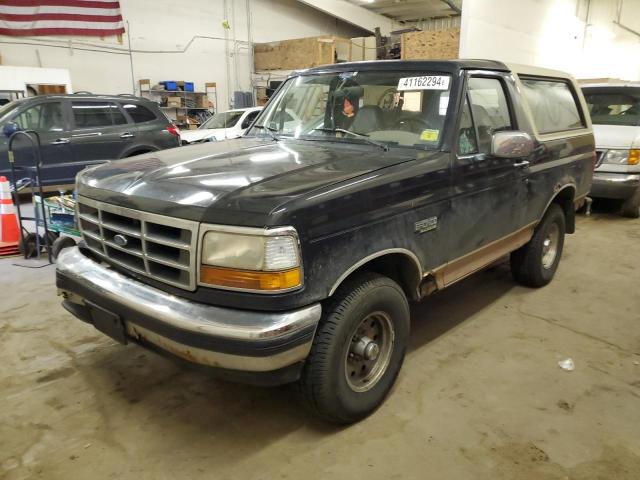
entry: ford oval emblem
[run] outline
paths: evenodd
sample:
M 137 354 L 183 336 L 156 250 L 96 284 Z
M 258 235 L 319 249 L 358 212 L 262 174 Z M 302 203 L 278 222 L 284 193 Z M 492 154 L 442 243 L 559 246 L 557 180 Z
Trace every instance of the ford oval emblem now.
M 128 240 L 127 239 L 124 235 L 118 234 L 113 237 L 113 239 L 114 243 L 121 247 L 124 247 L 128 244 Z

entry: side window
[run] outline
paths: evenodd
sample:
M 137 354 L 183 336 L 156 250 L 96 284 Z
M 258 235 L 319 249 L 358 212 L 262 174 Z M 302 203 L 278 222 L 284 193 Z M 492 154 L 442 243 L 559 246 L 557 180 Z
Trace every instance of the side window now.
M 532 113 L 533 121 L 539 133 L 552 133 L 581 128 L 585 127 L 576 100 L 568 83 L 564 81 L 543 79 L 521 78 L 524 95 Z
M 493 133 L 502 130 L 509 130 L 513 129 L 506 97 L 502 84 L 497 78 L 471 77 L 468 83 L 468 91 L 473 117 L 478 133 L 479 149 L 481 153 L 489 153 L 490 151 Z
M 478 152 L 476 134 L 474 127 L 468 100 L 467 96 L 465 95 L 462 111 L 458 135 L 458 153 L 464 155 L 470 155 Z
M 73 115 L 76 127 L 80 129 L 85 128 L 99 128 L 113 125 L 112 116 L 112 105 L 104 102 L 72 102 L 72 107 Z
M 120 109 L 116 104 L 109 104 L 113 121 L 114 124 L 118 125 L 127 124 L 128 122 L 126 118 Z
M 18 115 L 14 120 L 23 129 L 30 129 L 44 131 L 63 131 L 64 125 L 61 102 L 50 102 L 37 105 L 29 108 Z
M 253 122 L 260 112 L 261 111 L 255 111 L 250 113 L 246 116 L 246 117 L 241 126 L 241 128 L 245 129 L 249 127 L 252 122 Z
M 155 114 L 147 108 L 143 106 L 135 104 L 124 104 L 123 107 L 131 117 L 135 123 L 142 123 L 155 120 L 156 118 Z

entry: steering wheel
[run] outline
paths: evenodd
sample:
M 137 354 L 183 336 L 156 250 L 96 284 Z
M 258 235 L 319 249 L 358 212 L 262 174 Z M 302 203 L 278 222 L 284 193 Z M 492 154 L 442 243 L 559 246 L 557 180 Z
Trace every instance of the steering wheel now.
M 399 130 L 412 132 L 413 133 L 420 133 L 426 129 L 433 129 L 433 127 L 430 123 L 425 120 L 421 118 L 405 116 L 398 119 Z
M 396 101 L 396 88 L 389 88 L 383 93 L 378 102 L 378 106 L 383 110 L 391 110 L 395 107 Z

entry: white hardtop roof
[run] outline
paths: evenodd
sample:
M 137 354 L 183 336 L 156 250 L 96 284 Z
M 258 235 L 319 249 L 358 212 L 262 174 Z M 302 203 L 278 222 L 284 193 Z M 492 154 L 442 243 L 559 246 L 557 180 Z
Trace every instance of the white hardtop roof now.
M 521 64 L 505 63 L 512 73 L 519 74 L 538 76 L 561 78 L 571 79 L 571 80 L 575 81 L 575 78 L 570 74 L 566 72 L 558 70 L 544 68 L 535 66 L 523 65 Z

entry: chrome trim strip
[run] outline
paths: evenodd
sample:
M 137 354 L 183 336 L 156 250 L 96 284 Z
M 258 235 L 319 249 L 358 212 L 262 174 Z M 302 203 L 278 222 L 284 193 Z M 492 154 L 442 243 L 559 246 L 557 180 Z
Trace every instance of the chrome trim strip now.
M 217 307 L 193 302 L 167 293 L 125 276 L 84 256 L 77 246 L 62 250 L 60 254 L 55 269 L 61 273 L 83 283 L 108 300 L 155 319 L 160 323 L 198 334 L 207 335 L 234 340 L 257 341 L 282 337 L 317 324 L 321 315 L 321 305 L 316 304 L 296 310 L 281 312 L 258 312 Z
M 344 272 L 333 285 L 329 293 L 329 297 L 333 295 L 339 286 L 349 275 L 362 266 L 370 261 L 388 254 L 400 253 L 409 257 L 415 264 L 418 270 L 419 275 L 416 281 L 416 285 L 419 285 L 423 276 L 421 263 L 416 255 L 408 249 L 400 248 L 390 248 L 372 254 L 355 263 Z

